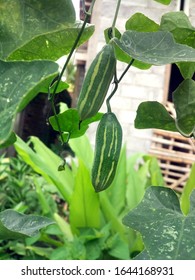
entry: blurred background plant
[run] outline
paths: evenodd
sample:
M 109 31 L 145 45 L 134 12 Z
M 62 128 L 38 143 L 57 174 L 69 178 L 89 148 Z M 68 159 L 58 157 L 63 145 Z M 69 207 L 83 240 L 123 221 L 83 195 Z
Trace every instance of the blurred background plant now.
M 126 157 L 126 149 L 124 145 L 121 155 L 115 180 L 109 189 L 101 193 L 95 193 L 90 180 L 90 173 L 93 157 L 93 150 L 86 135 L 81 137 L 70 140 L 70 146 L 76 157 L 69 157 L 65 170 L 60 172 L 57 170 L 61 161 L 60 157 L 47 147 L 36 137 L 31 137 L 28 143 L 23 142 L 19 137 L 14 145 L 18 155 L 14 158 L 1 157 L 0 190 L 1 210 L 10 208 L 26 214 L 38 214 L 51 218 L 55 223 L 40 231 L 38 235 L 23 240 L 1 241 L 0 259 L 130 259 L 143 250 L 143 243 L 140 234 L 122 224 L 122 218 L 141 201 L 148 186 L 155 185 L 165 185 L 156 159 L 148 155 L 136 154 L 130 157 Z

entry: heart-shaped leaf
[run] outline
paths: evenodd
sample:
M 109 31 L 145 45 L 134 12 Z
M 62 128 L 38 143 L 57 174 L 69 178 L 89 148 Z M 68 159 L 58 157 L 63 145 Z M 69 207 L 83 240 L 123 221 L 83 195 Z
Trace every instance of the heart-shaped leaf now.
M 1 44 L 0 57 L 4 59 L 6 58 L 17 49 L 23 46 L 33 38 L 45 33 L 62 29 L 70 24 L 74 24 L 75 20 L 75 13 L 73 5 L 71 1 L 67 0 L 60 0 L 56 2 L 52 1 L 41 1 L 37 0 L 33 1 L 27 0 L 26 1 L 18 0 L 14 1 L 10 0 L 2 0 L 0 8 L 1 20 L 1 29 L 0 40 Z
M 32 98 L 36 96 L 38 92 L 45 91 L 45 89 L 49 87 L 49 85 L 53 79 L 57 74 L 58 69 L 58 65 L 56 63 L 48 61 L 19 62 L 6 62 L 0 61 L 0 117 L 1 121 L 0 126 L 0 146 L 9 138 L 13 128 L 15 116 L 17 112 L 26 106 Z
M 175 121 L 170 115 L 166 109 L 161 103 L 154 101 L 145 101 L 147 102 L 142 102 L 139 106 L 137 110 L 137 113 L 135 121 L 135 128 L 140 129 L 153 128 L 166 130 L 173 131 L 178 131 L 175 125 Z
M 89 118 L 85 120 L 80 123 L 80 118 L 77 109 L 71 108 L 62 113 L 58 114 L 55 118 L 55 116 L 50 117 L 49 120 L 49 121 L 52 126 L 54 130 L 59 131 L 58 123 L 62 132 L 68 132 L 69 134 L 69 138 L 74 138 L 82 136 L 86 131 L 88 128 L 90 123 L 95 122 L 100 120 L 102 116 L 102 113 L 98 113 L 93 117 Z M 58 122 L 57 124 L 56 117 L 58 120 Z M 64 136 L 67 137 L 67 134 Z
M 159 29 L 159 25 L 149 18 L 143 14 L 141 13 L 136 13 L 130 17 L 127 21 L 125 26 L 126 30 L 132 30 L 142 32 L 157 32 Z
M 154 32 L 159 30 L 159 25 L 141 13 L 136 13 L 128 19 L 125 26 L 126 28 L 126 30 L 132 30 L 142 32 Z M 130 59 L 129 55 L 125 55 L 123 51 L 120 50 L 120 48 L 115 48 L 115 51 L 117 59 L 122 61 L 128 63 L 131 61 L 132 57 Z M 147 64 L 136 60 L 133 62 L 133 66 L 134 66 L 141 69 L 148 69 L 152 66 L 149 64 Z M 116 37 L 119 39 L 121 39 L 117 37 L 118 36 L 114 36 Z
M 163 187 L 149 187 L 146 191 L 145 195 L 141 203 L 128 214 L 123 220 L 124 224 L 140 232 L 142 236 L 146 251 L 143 253 L 143 257 L 149 257 L 153 260 L 157 260 L 161 259 L 168 260 L 190 260 L 195 259 L 195 210 L 194 203 L 191 203 L 191 208 L 189 213 L 186 217 L 181 212 L 178 198 L 176 193 L 171 189 Z M 195 202 L 195 192 L 192 193 L 191 201 Z
M 69 53 L 77 37 L 82 25 L 82 22 L 78 22 L 73 25 L 66 27 L 62 30 L 53 31 L 44 33 L 38 36 L 33 37 L 31 41 L 27 42 L 24 46 L 22 46 L 9 55 L 8 60 L 27 60 L 46 59 L 55 61 L 61 57 Z M 94 31 L 94 26 L 88 24 L 85 28 L 81 37 L 78 43 L 77 47 L 79 46 L 90 38 Z
M 150 32 L 140 32 L 127 30 L 122 36 L 120 40 L 116 38 L 113 39 L 112 42 L 116 49 L 118 49 L 127 57 L 136 59 L 136 60 L 155 65 L 163 65 L 183 61 L 181 62 L 190 61 L 195 62 L 195 49 L 185 45 L 179 44 L 175 42 L 173 36 L 170 32 L 166 31 Z
M 49 225 L 54 223 L 53 221 L 45 217 L 38 216 L 32 215 L 26 215 L 22 214 L 10 209 L 9 209 L 0 213 L 0 239 L 17 239 L 34 236 L 34 235 L 38 234 L 39 230 Z
M 167 13 L 162 16 L 160 26 L 160 30 L 165 31 L 170 31 L 173 35 L 176 42 L 179 43 L 187 45 L 192 47 L 195 48 L 195 29 L 190 22 L 188 17 L 184 12 L 180 11 L 176 12 L 171 12 Z M 185 79 L 189 78 L 193 78 L 192 77 L 195 71 L 195 65 L 194 63 L 186 62 L 182 62 L 178 63 L 178 66 L 182 75 Z
M 173 101 L 175 106 L 176 114 L 177 114 L 176 123 L 177 127 L 181 134 L 182 134 L 187 137 L 195 136 L 195 81 L 194 81 L 190 79 L 185 79 L 173 93 Z

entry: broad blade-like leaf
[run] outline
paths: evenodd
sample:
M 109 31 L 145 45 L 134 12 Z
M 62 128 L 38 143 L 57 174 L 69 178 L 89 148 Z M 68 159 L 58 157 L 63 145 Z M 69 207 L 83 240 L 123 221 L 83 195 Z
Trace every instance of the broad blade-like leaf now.
M 23 141 L 18 137 L 17 141 L 15 142 L 14 146 L 17 152 L 27 164 L 29 164 L 35 171 L 43 176 L 46 180 L 46 181 L 55 186 L 55 191 L 58 191 L 61 196 L 69 203 L 73 190 L 73 184 L 74 180 L 73 175 L 69 167 L 66 166 L 64 171 L 60 172 L 58 171 L 58 167 L 62 159 L 58 156 L 42 143 L 39 139 L 35 137 L 31 137 L 31 143 L 34 149 L 32 149 Z
M 135 121 L 135 127 L 138 129 L 154 128 L 172 131 L 178 131 L 175 125 L 175 121 L 170 115 L 163 105 L 161 103 L 154 101 L 145 101 L 147 102 L 142 102 L 139 106 L 137 110 L 137 113 Z
M 177 116 L 176 119 L 176 123 L 177 127 L 181 134 L 182 134 L 187 137 L 193 136 L 194 135 L 195 137 L 195 81 L 194 81 L 190 79 L 186 79 L 188 80 L 184 80 L 174 92 L 173 95 L 173 101 L 174 103 Z
M 94 152 L 92 148 L 92 146 L 89 139 L 85 133 L 84 135 L 78 138 L 73 138 L 69 140 L 69 144 L 71 148 L 79 160 L 80 159 L 85 165 L 85 166 L 89 168 L 89 170 L 91 169 L 93 162 Z
M 171 260 L 177 260 L 182 259 L 189 260 L 195 259 L 195 211 L 194 204 L 191 204 L 191 209 L 188 216 L 184 216 L 181 211 L 178 198 L 175 192 L 169 188 L 159 187 L 149 187 L 146 191 L 144 198 L 140 204 L 130 212 L 123 220 L 126 225 L 140 232 L 142 236 L 147 253 L 143 256 L 149 255 L 152 260 L 164 259 Z M 195 192 L 192 192 L 192 199 L 194 203 L 195 196 Z
M 171 63 L 180 62 L 191 61 L 195 62 L 195 49 L 185 45 L 179 44 L 175 42 L 173 36 L 170 32 L 166 31 L 150 32 L 143 32 L 131 31 L 127 30 L 122 36 L 120 41 L 116 37 L 112 41 L 116 49 L 120 49 L 125 55 L 133 58 L 139 61 L 155 65 L 163 65 Z
M 0 126 L 0 145 L 2 145 L 9 137 L 13 128 L 15 116 L 17 112 L 26 106 L 33 97 L 37 95 L 37 93 L 41 91 L 45 91 L 45 88 L 48 87 L 55 75 L 57 75 L 58 67 L 56 63 L 49 61 L 18 62 L 6 62 L 0 61 L 0 117 L 1 121 Z
M 33 236 L 37 234 L 41 228 L 43 228 L 49 225 L 54 223 L 53 221 L 45 217 L 38 216 L 32 215 L 26 215 L 22 214 L 10 209 L 9 209 L 0 213 L 0 239 L 18 239 Z
M 90 173 L 88 169 L 83 163 L 81 160 L 79 163 L 78 171 L 75 180 L 75 186 L 73 194 L 71 199 L 70 206 L 70 221 L 73 228 L 75 229 L 84 227 L 84 228 L 88 227 L 92 227 L 99 228 L 100 226 L 100 211 L 99 198 L 97 193 L 95 193 L 91 182 Z
M 28 0 L 22 1 L 24 0 L 1 0 L 0 10 L 1 18 L 0 26 L 1 24 L 0 43 L 1 41 L 0 56 L 1 58 L 5 59 L 13 52 L 26 44 L 34 38 L 43 34 L 47 34 L 54 31 L 58 30 L 62 30 L 75 22 L 75 13 L 73 5 L 71 0 L 60 0 L 56 2 L 51 0 L 45 1 L 33 0 L 35 1 Z M 32 48 L 29 52 L 34 52 Z

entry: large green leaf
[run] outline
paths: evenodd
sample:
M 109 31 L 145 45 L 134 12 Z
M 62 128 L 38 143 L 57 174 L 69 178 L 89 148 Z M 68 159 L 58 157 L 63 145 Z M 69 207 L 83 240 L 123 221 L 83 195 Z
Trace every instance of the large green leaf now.
M 92 227 L 99 228 L 100 226 L 100 210 L 98 194 L 94 192 L 94 190 L 91 182 L 90 173 L 88 169 L 83 163 L 81 160 L 79 163 L 78 171 L 75 179 L 75 183 L 74 190 L 70 203 L 70 220 L 71 226 L 75 229 L 84 227 L 84 228 L 88 227 Z
M 191 204 L 191 208 L 189 214 L 186 216 L 183 215 L 180 209 L 179 199 L 174 191 L 168 188 L 160 187 L 149 187 L 146 191 L 144 198 L 140 204 L 126 215 L 123 221 L 124 224 L 140 232 L 142 236 L 147 254 L 153 260 L 163 259 L 172 260 L 190 260 L 195 259 L 195 211 L 194 204 Z M 195 191 L 192 194 L 191 200 L 195 201 Z
M 194 28 L 189 20 L 188 16 L 183 12 L 181 11 L 177 11 L 179 12 L 171 12 L 167 13 L 162 16 L 160 26 L 160 30 L 165 31 L 170 31 L 173 35 L 176 42 L 194 47 L 195 47 L 195 28 Z
M 195 29 L 190 22 L 188 17 L 184 12 L 180 11 L 176 12 L 171 12 L 167 13 L 162 16 L 160 26 L 160 30 L 166 31 L 170 31 L 173 35 L 176 42 L 178 43 L 187 45 L 192 47 L 195 48 Z M 184 78 L 192 78 L 193 75 L 195 71 L 195 63 L 186 62 L 184 63 L 178 63 L 178 66 Z
M 194 81 L 190 79 L 185 79 L 174 92 L 173 95 L 173 100 L 175 107 L 177 117 L 176 118 L 176 123 L 177 127 L 181 134 L 182 134 L 187 137 L 194 136 L 195 136 L 195 81 Z
M 147 102 L 142 102 L 139 106 L 137 110 L 137 113 L 135 121 L 135 128 L 141 129 L 152 128 L 167 130 L 172 131 L 178 131 L 175 125 L 175 121 L 170 115 L 166 109 L 161 103 L 154 101 L 145 101 Z
M 61 57 L 67 54 L 71 51 L 73 45 L 77 37 L 82 25 L 82 22 L 78 22 L 73 25 L 69 26 L 62 30 L 59 30 L 48 33 L 48 32 L 35 37 L 29 42 L 12 53 L 8 58 L 8 60 L 20 60 L 24 59 L 25 60 L 46 59 L 55 61 Z M 84 30 L 80 40 L 79 41 L 77 47 L 86 41 L 90 38 L 94 31 L 94 25 L 87 25 Z
M 143 32 L 155 32 L 159 30 L 159 25 L 149 18 L 143 14 L 141 13 L 135 13 L 132 17 L 128 19 L 125 26 L 126 30 L 131 30 Z
M 38 92 L 43 91 L 48 87 L 52 80 L 56 75 L 58 70 L 58 66 L 56 63 L 49 61 L 17 62 L 6 62 L 0 61 L 0 117 L 1 121 L 0 126 L 0 145 L 4 143 L 9 137 L 12 131 L 14 123 L 15 116 L 17 112 L 23 108 Z
M 34 38 L 41 35 L 58 30 L 62 30 L 66 27 L 75 22 L 75 13 L 74 8 L 70 0 L 60 0 L 56 2 L 51 0 L 47 1 L 43 1 L 35 0 L 34 1 L 28 0 L 23 1 L 21 0 L 12 1 L 14 0 L 1 0 L 0 5 L 1 22 L 0 23 L 1 28 L 0 39 L 1 44 L 0 57 L 4 59 L 8 57 L 12 53 L 19 48 L 23 46 Z
M 186 45 L 179 44 L 175 42 L 173 36 L 170 32 L 166 31 L 150 32 L 141 32 L 127 30 L 122 36 L 120 40 L 116 38 L 113 39 L 112 42 L 117 52 L 117 48 L 122 52 L 125 57 L 133 58 L 139 61 L 155 65 L 163 65 L 182 61 L 183 62 L 188 61 L 195 62 L 195 49 Z
M 89 170 L 91 169 L 93 162 L 94 155 L 94 151 L 93 150 L 90 142 L 85 133 L 84 135 L 78 138 L 73 138 L 69 140 L 69 144 L 71 148 L 75 154 L 77 158 L 81 160 L 85 165 L 85 166 L 89 168 Z
M 28 144 L 27 144 L 18 137 L 16 142 L 15 142 L 14 146 L 17 152 L 26 163 L 32 167 L 35 171 L 43 176 L 46 180 L 46 181 L 55 186 L 55 191 L 59 193 L 65 201 L 66 200 L 69 204 L 73 191 L 74 178 L 72 172 L 68 166 L 66 166 L 64 171 L 60 172 L 58 171 L 58 167 L 62 160 L 62 159 L 53 152 L 47 147 L 36 137 L 31 137 L 30 142 L 32 146 L 33 144 L 33 149 L 30 148 Z
M 38 216 L 32 215 L 26 215 L 22 214 L 10 209 L 9 209 L 0 213 L 0 239 L 18 239 L 33 236 L 37 234 L 41 228 L 43 228 L 49 225 L 54 223 L 53 221 L 45 217 Z
M 127 21 L 125 26 L 126 30 L 132 30 L 142 32 L 153 32 L 158 31 L 159 27 L 159 25 L 141 13 L 136 13 L 130 17 Z M 132 57 L 129 57 L 131 56 L 125 54 L 120 48 L 115 48 L 116 58 L 124 62 L 128 63 L 131 61 Z M 135 60 L 132 65 L 141 69 L 147 69 L 151 67 L 151 65 L 146 63 L 145 63 Z M 117 37 L 119 40 L 121 36 L 120 37 L 114 36 Z

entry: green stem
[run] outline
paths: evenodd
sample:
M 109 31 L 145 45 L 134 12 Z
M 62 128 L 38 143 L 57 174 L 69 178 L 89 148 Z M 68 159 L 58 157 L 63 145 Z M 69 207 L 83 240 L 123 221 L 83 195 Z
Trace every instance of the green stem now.
M 118 15 L 119 10 L 121 2 L 121 0 L 118 0 L 116 9 L 113 21 L 112 26 L 112 37 L 115 37 L 115 28 L 116 22 Z
M 107 112 L 111 112 L 110 100 L 113 96 L 117 90 L 118 88 L 118 83 L 116 75 L 116 74 L 115 72 L 114 79 L 114 83 L 113 81 L 114 85 L 114 89 L 113 90 L 109 96 L 106 100 L 107 110 Z
M 52 109 L 54 113 L 55 120 L 59 131 L 61 140 L 63 145 L 65 144 L 63 137 L 63 134 L 61 130 L 59 122 L 57 117 L 57 113 L 55 107 L 54 101 L 56 92 L 62 77 L 72 56 L 82 35 L 83 32 L 88 21 L 90 16 L 91 16 L 92 10 L 96 0 L 93 0 L 89 9 L 87 13 L 85 10 L 85 18 L 81 28 L 75 41 L 68 56 L 59 76 L 53 91 L 52 96 L 50 100 L 52 105 Z
M 120 82 L 129 69 L 132 65 L 134 61 L 134 59 L 131 59 L 130 63 L 128 65 L 118 80 L 118 83 L 120 83 Z

